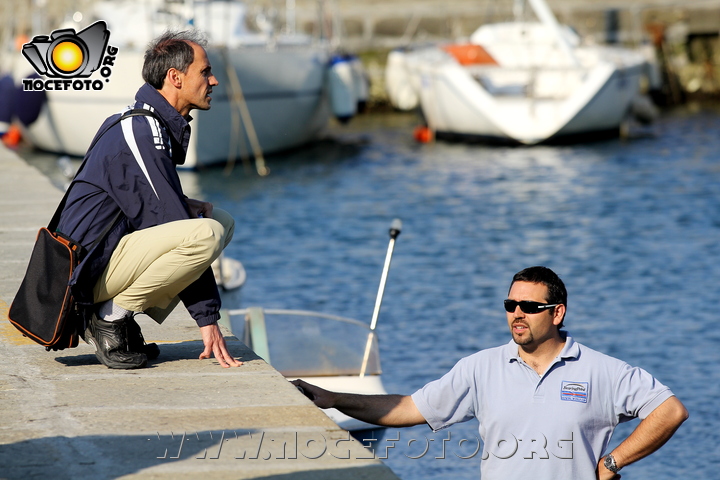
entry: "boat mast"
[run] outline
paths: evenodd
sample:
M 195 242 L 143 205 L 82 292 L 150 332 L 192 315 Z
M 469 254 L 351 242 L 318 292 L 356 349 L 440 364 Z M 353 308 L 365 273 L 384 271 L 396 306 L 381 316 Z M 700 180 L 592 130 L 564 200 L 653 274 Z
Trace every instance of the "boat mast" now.
M 555 16 L 544 0 L 527 0 L 542 23 L 546 25 L 552 30 L 555 35 L 560 48 L 570 61 L 576 68 L 581 66 L 579 61 L 575 55 L 573 50 L 565 37 L 562 33 L 561 28 Z M 518 3 L 518 0 L 516 0 L 516 7 Z

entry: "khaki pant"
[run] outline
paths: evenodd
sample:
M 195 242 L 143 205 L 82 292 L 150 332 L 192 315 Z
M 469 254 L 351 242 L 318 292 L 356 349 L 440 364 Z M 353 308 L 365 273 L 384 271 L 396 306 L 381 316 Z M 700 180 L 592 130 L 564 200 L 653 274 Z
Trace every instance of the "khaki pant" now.
M 177 295 L 201 276 L 229 243 L 234 233 L 234 219 L 224 210 L 214 208 L 212 218 L 199 218 L 176 221 L 137 231 L 124 236 L 114 251 L 106 268 L 93 289 L 96 304 L 113 298 L 113 303 L 127 310 L 146 313 L 160 324 L 179 302 Z

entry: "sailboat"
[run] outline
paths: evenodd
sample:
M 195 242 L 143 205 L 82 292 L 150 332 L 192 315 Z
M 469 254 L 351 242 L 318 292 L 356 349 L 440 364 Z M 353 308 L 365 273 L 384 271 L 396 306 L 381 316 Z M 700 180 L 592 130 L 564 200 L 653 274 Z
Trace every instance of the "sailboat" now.
M 630 113 L 633 103 L 640 91 L 641 78 L 648 69 L 644 54 L 625 48 L 601 45 L 584 45 L 578 35 L 568 26 L 560 25 L 544 0 L 526 0 L 537 17 L 536 21 L 520 20 L 482 25 L 469 37 L 469 43 L 436 45 L 394 50 L 389 56 L 386 74 L 387 89 L 392 103 L 403 110 L 419 106 L 430 130 L 437 137 L 478 139 L 530 145 L 566 137 L 617 132 Z M 525 2 L 518 0 L 516 6 L 521 7 Z

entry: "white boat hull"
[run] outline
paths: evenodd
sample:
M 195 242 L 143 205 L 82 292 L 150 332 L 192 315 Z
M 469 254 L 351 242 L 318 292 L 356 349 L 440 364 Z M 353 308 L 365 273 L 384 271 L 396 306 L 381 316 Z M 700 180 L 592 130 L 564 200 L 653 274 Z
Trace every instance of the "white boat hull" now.
M 393 51 L 389 56 L 386 77 L 387 90 L 392 103 L 398 108 L 406 110 L 419 105 L 430 130 L 438 136 L 444 135 L 478 137 L 524 144 L 534 144 L 562 137 L 618 130 L 631 111 L 633 101 L 639 94 L 641 78 L 647 71 L 647 61 L 642 53 L 626 49 L 592 45 L 582 46 L 579 38 L 571 29 L 558 25 L 543 0 L 530 0 L 541 22 L 512 22 L 482 25 L 470 38 L 471 43 L 460 45 L 442 45 Z
M 210 111 L 195 111 L 191 141 L 185 167 L 192 168 L 252 156 L 254 152 L 247 131 L 253 130 L 262 153 L 268 154 L 296 147 L 316 139 L 321 135 L 331 115 L 325 78 L 328 55 L 327 48 L 322 44 L 278 46 L 274 50 L 262 46 L 249 46 L 230 49 L 225 53 L 212 47 L 208 51 L 213 70 L 220 83 L 213 91 Z M 27 134 L 33 144 L 43 150 L 79 156 L 83 155 L 100 125 L 110 115 L 120 111 L 134 102 L 134 94 L 143 82 L 141 78 L 142 52 L 133 50 L 120 50 L 112 75 L 101 91 L 73 91 L 47 92 L 47 101 L 38 120 L 28 127 Z M 241 102 L 231 89 L 225 58 L 233 65 L 252 124 L 248 126 L 240 114 Z
M 331 376 L 309 377 L 301 377 L 301 379 L 309 383 L 330 391 L 338 392 L 362 394 L 366 395 L 383 394 L 387 393 L 382 383 L 380 375 L 368 375 L 363 377 L 355 376 Z M 384 428 L 377 425 L 367 423 L 348 416 L 335 409 L 323 409 L 322 411 L 341 428 L 352 432 L 373 429 Z M 288 377 L 288 380 L 294 380 L 296 377 Z
M 309 383 L 331 391 L 364 394 L 387 394 L 382 384 L 378 342 L 374 334 L 369 337 L 370 326 L 356 320 L 315 312 L 296 310 L 266 309 L 252 307 L 247 309 L 236 309 L 223 312 L 224 321 L 232 332 L 289 380 L 302 379 Z M 351 418 L 334 409 L 325 409 L 325 413 L 342 428 L 352 432 L 384 428 Z M 365 375 L 361 375 L 362 366 L 366 366 Z M 372 339 L 368 350 L 368 338 Z
M 187 163 L 188 167 L 224 162 L 229 159 L 253 156 L 251 131 L 254 130 L 262 154 L 274 153 L 303 145 L 321 136 L 331 116 L 326 79 L 326 72 L 329 54 L 325 46 L 279 47 L 273 51 L 268 51 L 264 48 L 229 50 L 230 65 L 234 65 L 242 90 L 252 124 L 247 125 L 238 111 L 241 107 L 232 97 L 228 76 L 223 67 L 223 61 L 219 51 L 210 49 L 209 56 L 216 75 L 221 84 L 213 89 L 212 109 L 205 111 L 195 111 L 191 151 Z
M 533 144 L 557 137 L 617 129 L 628 114 L 632 100 L 638 95 L 642 68 L 641 62 L 619 67 L 609 62 L 602 62 L 583 74 L 583 81 L 570 90 L 568 95 L 562 98 L 542 97 L 529 97 L 525 95 L 493 95 L 473 76 L 471 71 L 448 58 L 445 62 L 425 65 L 420 70 L 420 103 L 429 128 L 440 134 L 447 133 L 491 138 L 527 144 Z

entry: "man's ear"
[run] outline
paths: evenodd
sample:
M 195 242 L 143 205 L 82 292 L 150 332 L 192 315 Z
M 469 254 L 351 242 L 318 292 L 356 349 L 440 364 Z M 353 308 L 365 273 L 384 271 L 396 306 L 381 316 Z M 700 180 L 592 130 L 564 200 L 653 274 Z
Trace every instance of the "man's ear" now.
M 182 85 L 182 79 L 181 72 L 175 68 L 169 68 L 166 74 L 165 82 L 174 87 L 179 89 Z
M 553 324 L 556 325 L 560 325 L 562 322 L 564 318 L 566 311 L 566 307 L 564 304 L 560 304 L 555 307 L 554 306 L 553 320 Z

